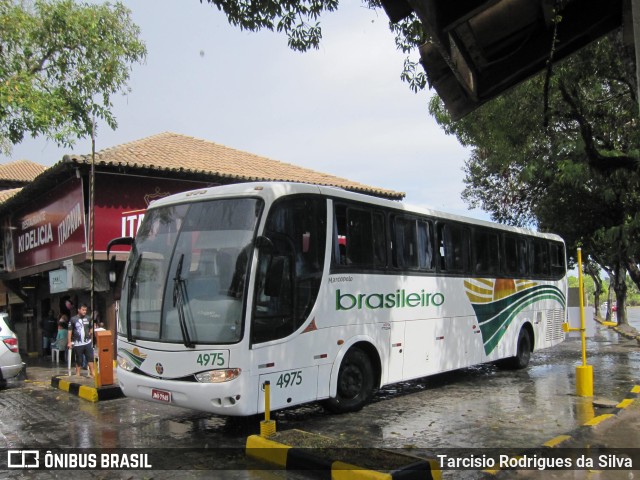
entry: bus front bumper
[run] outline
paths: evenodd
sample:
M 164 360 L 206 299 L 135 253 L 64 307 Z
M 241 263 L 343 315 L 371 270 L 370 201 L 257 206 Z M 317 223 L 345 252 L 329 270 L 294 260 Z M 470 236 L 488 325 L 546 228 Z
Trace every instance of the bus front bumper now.
M 131 372 L 118 367 L 117 376 L 120 387 L 125 396 L 160 403 L 188 408 L 228 416 L 247 416 L 257 413 L 257 402 L 251 402 L 250 398 L 256 398 L 248 392 L 250 385 L 245 379 L 238 378 L 227 382 L 217 383 L 207 383 L 189 382 L 155 378 Z

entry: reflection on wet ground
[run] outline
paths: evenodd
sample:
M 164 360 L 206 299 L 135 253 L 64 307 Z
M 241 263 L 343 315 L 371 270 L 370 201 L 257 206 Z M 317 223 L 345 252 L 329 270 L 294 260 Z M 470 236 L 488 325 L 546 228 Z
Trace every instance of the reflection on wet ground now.
M 452 447 L 509 447 L 515 444 L 524 447 L 536 447 L 553 437 L 570 431 L 606 410 L 594 408 L 591 400 L 575 396 L 575 367 L 581 363 L 579 339 L 569 339 L 557 347 L 535 353 L 529 367 L 520 371 L 503 370 L 494 365 L 483 365 L 385 387 L 378 392 L 372 403 L 357 413 L 338 416 L 327 415 L 320 406 L 309 406 L 281 412 L 277 416 L 280 428 L 303 428 L 309 431 L 365 442 L 370 445 L 389 447 L 431 448 Z M 640 350 L 613 332 L 601 330 L 597 337 L 588 341 L 588 363 L 594 367 L 594 396 L 622 400 L 638 380 L 640 368 Z

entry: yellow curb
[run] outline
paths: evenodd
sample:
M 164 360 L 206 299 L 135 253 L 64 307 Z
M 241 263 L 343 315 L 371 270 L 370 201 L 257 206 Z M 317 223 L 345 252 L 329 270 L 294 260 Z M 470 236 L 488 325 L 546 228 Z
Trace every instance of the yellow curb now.
M 247 437 L 246 448 L 246 454 L 258 460 L 260 460 L 286 468 L 288 451 L 291 447 L 264 438 L 257 435 L 252 435 Z
M 571 439 L 571 436 L 567 435 L 560 435 L 556 437 L 544 443 L 543 442 L 543 446 L 553 448 L 566 441 L 567 440 Z
M 599 416 L 598 416 L 589 421 L 584 424 L 586 426 L 595 426 L 608 419 L 615 416 L 614 414 L 604 414 Z
M 58 388 L 64 391 L 69 392 L 70 386 L 71 385 L 70 382 L 60 380 L 58 384 Z
M 426 459 L 429 464 L 431 468 L 431 475 L 433 480 L 442 480 L 442 472 L 439 461 L 438 461 L 434 459 Z
M 640 393 L 640 385 L 638 385 L 634 386 L 631 390 L 631 392 L 636 394 Z
M 502 471 L 499 469 L 485 469 L 487 470 L 482 470 L 482 472 L 487 474 L 495 476 Z
M 332 463 L 331 476 L 332 480 L 349 480 L 353 479 L 372 480 L 392 480 L 392 475 L 370 470 L 363 470 L 362 467 L 355 466 L 341 461 L 336 461 Z
M 78 393 L 78 396 L 86 400 L 93 402 L 98 402 L 98 394 L 97 389 L 93 387 L 81 386 L 80 385 Z
M 634 399 L 624 399 L 615 407 L 620 408 L 626 408 L 631 405 L 634 401 Z

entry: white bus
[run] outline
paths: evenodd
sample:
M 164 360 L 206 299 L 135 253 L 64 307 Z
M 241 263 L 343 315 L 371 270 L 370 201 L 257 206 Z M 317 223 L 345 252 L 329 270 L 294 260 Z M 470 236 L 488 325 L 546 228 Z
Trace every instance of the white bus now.
M 560 237 L 422 209 L 409 208 L 400 203 L 327 187 L 289 183 L 244 183 L 180 193 L 151 203 L 137 234 L 125 271 L 118 325 L 118 381 L 126 396 L 233 416 L 244 416 L 264 412 L 264 381 L 270 381 L 272 410 L 324 399 L 327 409 L 340 412 L 359 410 L 380 386 L 497 360 L 516 368 L 525 368 L 534 350 L 550 347 L 562 341 L 567 281 L 564 243 Z

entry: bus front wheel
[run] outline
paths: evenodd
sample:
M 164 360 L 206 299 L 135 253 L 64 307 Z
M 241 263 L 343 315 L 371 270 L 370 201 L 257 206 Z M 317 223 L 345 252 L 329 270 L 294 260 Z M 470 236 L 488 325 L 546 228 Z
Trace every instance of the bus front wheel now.
M 361 409 L 370 399 L 373 393 L 374 385 L 374 377 L 373 368 L 368 356 L 361 350 L 357 348 L 353 348 L 348 351 L 343 360 L 339 370 L 337 382 L 337 393 L 335 398 L 328 399 L 325 403 L 325 407 L 330 411 L 336 413 L 343 413 L 356 411 Z

